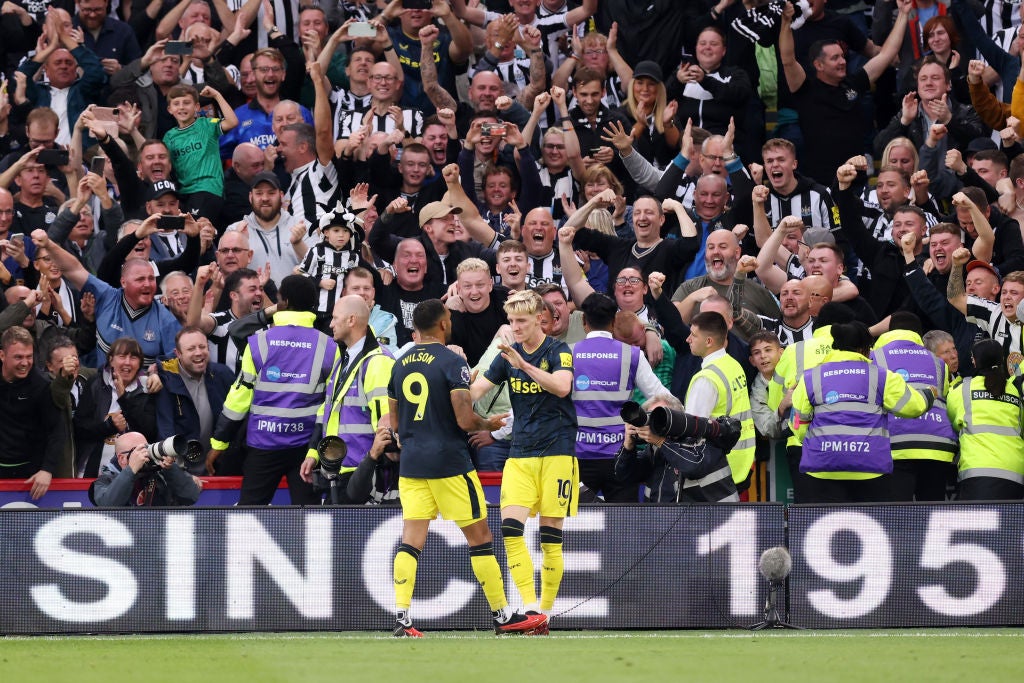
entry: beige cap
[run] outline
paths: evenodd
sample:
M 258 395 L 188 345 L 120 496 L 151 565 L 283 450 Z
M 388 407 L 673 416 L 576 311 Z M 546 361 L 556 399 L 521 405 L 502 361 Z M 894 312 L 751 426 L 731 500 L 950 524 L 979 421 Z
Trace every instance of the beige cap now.
M 452 207 L 442 202 L 431 202 L 422 208 L 419 213 L 419 226 L 422 228 L 428 221 L 438 218 L 442 218 L 449 215 L 462 213 L 462 209 L 458 207 Z

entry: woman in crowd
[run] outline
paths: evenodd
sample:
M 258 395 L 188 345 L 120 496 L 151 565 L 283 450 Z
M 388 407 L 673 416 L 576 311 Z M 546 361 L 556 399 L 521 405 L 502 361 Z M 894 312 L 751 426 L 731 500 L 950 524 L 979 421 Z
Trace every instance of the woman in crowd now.
M 152 395 L 162 387 L 156 375 L 148 375 L 142 370 L 143 354 L 139 343 L 133 338 L 121 337 L 112 344 L 107 354 L 107 365 L 90 380 L 83 389 L 74 418 L 74 429 L 77 451 L 76 476 L 96 477 L 101 467 L 114 455 L 114 440 L 117 435 L 129 431 L 142 432 L 151 443 L 156 437 L 156 423 L 155 402 Z

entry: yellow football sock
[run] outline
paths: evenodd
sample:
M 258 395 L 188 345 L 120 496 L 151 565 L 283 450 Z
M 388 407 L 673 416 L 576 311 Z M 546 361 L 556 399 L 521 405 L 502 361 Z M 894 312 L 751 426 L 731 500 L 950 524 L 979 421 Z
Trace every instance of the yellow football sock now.
M 401 544 L 396 553 L 393 564 L 393 577 L 396 609 L 407 611 L 410 607 L 415 584 L 418 561 L 421 550 L 406 544 Z
M 473 571 L 484 592 L 492 613 L 507 607 L 507 603 L 501 571 L 494 554 L 492 542 L 470 547 L 470 558 Z
M 524 604 L 528 606 L 537 602 L 532 559 L 526 545 L 524 537 L 524 524 L 514 519 L 507 519 L 502 521 L 502 531 L 507 558 L 508 568 L 522 600 Z
M 543 557 L 541 577 L 541 598 L 540 605 L 542 611 L 549 612 L 552 608 L 560 586 L 564 571 L 564 562 L 562 550 L 562 530 L 548 526 L 541 526 L 539 530 Z

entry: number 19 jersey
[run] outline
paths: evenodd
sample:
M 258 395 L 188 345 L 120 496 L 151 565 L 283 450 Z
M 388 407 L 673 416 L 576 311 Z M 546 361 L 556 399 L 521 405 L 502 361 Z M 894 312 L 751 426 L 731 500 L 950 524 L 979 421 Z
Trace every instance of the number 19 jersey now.
M 402 447 L 400 459 L 400 476 L 405 477 L 434 479 L 464 474 L 473 470 L 466 434 L 459 426 L 451 403 L 451 393 L 455 391 L 469 391 L 470 370 L 465 360 L 439 343 L 416 345 L 394 363 L 387 395 L 398 402 L 397 431 Z

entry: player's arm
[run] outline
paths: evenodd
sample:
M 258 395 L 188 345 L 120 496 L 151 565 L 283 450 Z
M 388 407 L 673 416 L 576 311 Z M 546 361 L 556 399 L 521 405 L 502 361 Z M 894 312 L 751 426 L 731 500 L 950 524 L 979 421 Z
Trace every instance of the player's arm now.
M 552 372 L 545 371 L 525 362 L 521 369 L 525 372 L 540 385 L 542 389 L 563 398 L 569 396 L 572 390 L 573 384 L 573 375 L 572 371 L 559 369 Z
M 470 397 L 472 402 L 476 401 L 493 388 L 495 385 L 482 374 L 481 372 L 472 383 L 470 387 Z
M 451 402 L 459 427 L 467 433 L 482 431 L 490 432 L 499 429 L 504 425 L 507 414 L 495 415 L 489 418 L 484 418 L 475 413 L 473 409 L 473 401 L 470 391 L 463 388 L 455 388 L 450 391 Z

